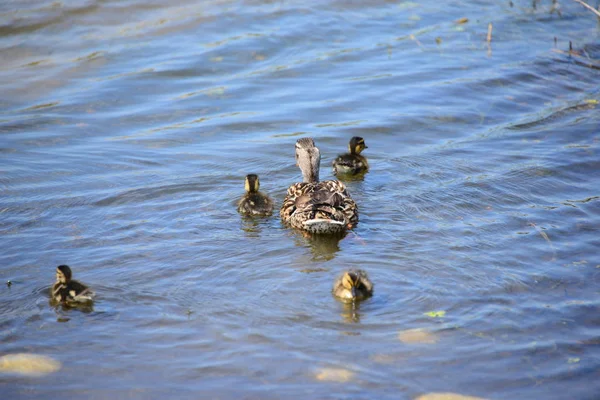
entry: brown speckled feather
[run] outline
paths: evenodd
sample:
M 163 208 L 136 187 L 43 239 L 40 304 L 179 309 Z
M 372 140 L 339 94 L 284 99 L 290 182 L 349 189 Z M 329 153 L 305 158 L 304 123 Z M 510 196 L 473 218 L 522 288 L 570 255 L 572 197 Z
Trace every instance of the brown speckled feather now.
M 353 227 L 358 221 L 358 212 L 356 204 L 348 194 L 345 186 L 342 182 L 335 180 L 329 180 L 316 183 L 309 183 L 303 182 L 294 184 L 289 187 L 287 193 L 280 211 L 280 215 L 283 221 L 297 228 L 303 229 L 303 222 L 309 220 L 317 218 L 330 219 L 344 223 L 340 228 L 340 230 Z
M 273 207 L 273 203 L 271 199 L 266 195 L 262 193 L 259 192 L 255 193 L 248 193 L 239 200 L 238 205 L 238 212 L 244 215 L 264 216 L 268 216 L 272 214 Z

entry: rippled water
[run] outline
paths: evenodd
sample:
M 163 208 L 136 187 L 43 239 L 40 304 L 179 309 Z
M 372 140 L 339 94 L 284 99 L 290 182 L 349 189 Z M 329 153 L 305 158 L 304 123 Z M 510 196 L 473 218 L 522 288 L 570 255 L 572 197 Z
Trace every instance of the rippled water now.
M 600 217 L 600 89 L 600 34 L 595 16 L 574 2 L 560 0 L 560 16 L 551 12 L 551 3 L 459 1 L 181 1 L 176 5 L 155 1 L 8 1 L 0 3 L 0 277 L 13 283 L 0 289 L 1 353 L 41 353 L 62 362 L 62 371 L 41 378 L 0 374 L 0 389 L 6 398 L 156 398 L 160 396 L 204 398 L 414 398 L 426 392 L 452 392 L 492 399 L 597 399 L 600 392 L 600 258 L 598 254 Z M 350 136 L 364 136 L 371 169 L 363 178 L 346 183 L 360 209 L 360 224 L 342 239 L 308 238 L 281 225 L 279 218 L 242 219 L 235 210 L 246 173 L 258 173 L 264 190 L 280 205 L 288 185 L 301 179 L 293 157 L 295 139 L 313 135 L 323 155 L 321 178 L 331 178 L 330 160 L 345 150 Z M 53 309 L 46 296 L 57 264 L 70 264 L 76 276 L 99 293 L 92 310 Z M 329 293 L 336 274 L 348 267 L 364 268 L 375 283 L 375 296 L 353 307 L 338 302 Z M 403 343 L 398 334 L 417 327 L 435 336 L 425 343 Z M 491 44 L 486 43 L 489 22 L 493 24 Z

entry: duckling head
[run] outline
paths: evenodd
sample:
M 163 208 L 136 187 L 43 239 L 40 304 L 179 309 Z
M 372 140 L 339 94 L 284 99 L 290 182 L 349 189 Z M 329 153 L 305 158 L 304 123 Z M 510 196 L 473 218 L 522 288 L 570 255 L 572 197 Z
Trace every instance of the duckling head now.
M 56 279 L 57 283 L 61 283 L 65 284 L 69 282 L 71 280 L 72 274 L 70 267 L 66 265 L 59 265 L 56 270 Z
M 354 136 L 356 137 L 352 137 L 349 143 L 349 152 L 352 154 L 360 154 L 364 149 L 368 148 L 365 143 L 364 139 L 361 137 Z
M 248 174 L 245 179 L 245 188 L 246 192 L 250 193 L 254 193 L 258 192 L 260 185 L 259 179 L 257 175 L 255 174 Z
M 342 286 L 348 291 L 347 293 L 349 298 L 354 299 L 357 297 L 358 293 L 357 291 L 360 284 L 358 275 L 352 271 L 349 271 L 343 274 L 342 281 Z
M 303 176 L 303 182 L 314 183 L 319 181 L 319 176 L 320 160 L 321 158 L 319 149 L 316 147 L 313 139 L 309 137 L 310 138 L 302 138 L 297 140 L 295 147 L 295 153 L 296 163 L 299 167 Z
M 360 270 L 348 270 L 342 275 L 340 284 L 343 289 L 339 292 L 338 296 L 344 299 L 353 301 L 356 300 L 361 300 L 371 295 L 373 287 L 365 272 Z

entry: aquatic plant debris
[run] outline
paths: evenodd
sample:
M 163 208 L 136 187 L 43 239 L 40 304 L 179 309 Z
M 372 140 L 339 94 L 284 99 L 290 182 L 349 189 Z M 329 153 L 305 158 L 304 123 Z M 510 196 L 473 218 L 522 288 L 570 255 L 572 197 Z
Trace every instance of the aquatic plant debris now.
M 350 381 L 354 377 L 355 373 L 347 369 L 339 368 L 321 368 L 315 376 L 317 380 L 322 381 L 326 381 L 342 383 Z
M 548 235 L 548 234 L 538 227 L 535 223 L 532 222 L 528 225 L 534 227 L 546 241 L 549 245 L 553 253 L 553 255 L 551 261 L 555 261 L 556 259 L 556 250 L 553 245 L 553 244 Z
M 305 268 L 301 270 L 300 271 L 300 272 L 305 273 L 325 272 L 326 272 L 329 270 L 325 268 Z
M 379 364 L 391 364 L 396 361 L 400 359 L 399 357 L 388 354 L 376 354 L 370 357 L 371 362 L 372 361 Z
M 58 371 L 62 366 L 60 362 L 50 357 L 36 354 L 20 353 L 13 354 L 10 354 L 0 357 L 0 372 L 16 373 L 17 374 L 29 376 L 43 376 Z
M 398 337 L 401 342 L 409 344 L 434 344 L 438 342 L 438 336 L 431 332 L 425 329 L 421 328 L 417 328 L 413 329 L 410 329 L 399 332 Z
M 413 400 L 487 400 L 479 397 L 468 396 L 455 393 L 443 393 L 430 393 L 422 395 Z
M 428 316 L 432 318 L 440 318 L 445 316 L 446 312 L 447 311 L 432 311 L 424 313 L 424 315 Z
M 584 7 L 596 14 L 599 19 L 600 17 L 600 11 L 599 11 L 595 9 L 591 6 L 585 2 L 581 0 L 572 0 L 580 4 Z

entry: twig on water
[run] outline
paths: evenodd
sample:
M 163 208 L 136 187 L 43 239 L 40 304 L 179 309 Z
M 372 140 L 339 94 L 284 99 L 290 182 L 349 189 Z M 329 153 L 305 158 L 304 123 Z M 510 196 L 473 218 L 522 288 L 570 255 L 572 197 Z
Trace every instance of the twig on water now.
M 554 247 L 552 242 L 549 237 L 544 231 L 537 227 L 538 226 L 534 223 L 532 221 L 529 225 L 535 228 L 542 237 L 546 240 L 550 247 L 553 253 L 553 255 L 551 261 L 555 261 L 556 259 L 556 250 Z
M 490 57 L 491 57 L 492 53 L 491 45 L 492 33 L 492 23 L 489 23 L 488 26 L 487 39 L 486 37 L 487 47 L 487 56 Z
M 572 0 L 580 4 L 584 7 L 588 9 L 596 14 L 599 19 L 600 17 L 600 12 L 588 4 L 581 0 Z
M 412 34 L 410 34 L 409 37 L 411 40 L 415 41 L 417 45 L 421 48 L 423 48 L 423 46 L 419 40 Z
M 600 70 L 600 60 L 596 60 L 592 59 L 586 53 L 587 59 L 581 55 L 576 51 L 571 49 L 568 52 L 563 50 L 557 49 L 552 49 L 553 52 L 560 54 L 566 55 L 573 58 L 572 59 L 575 64 L 590 68 L 596 70 Z

